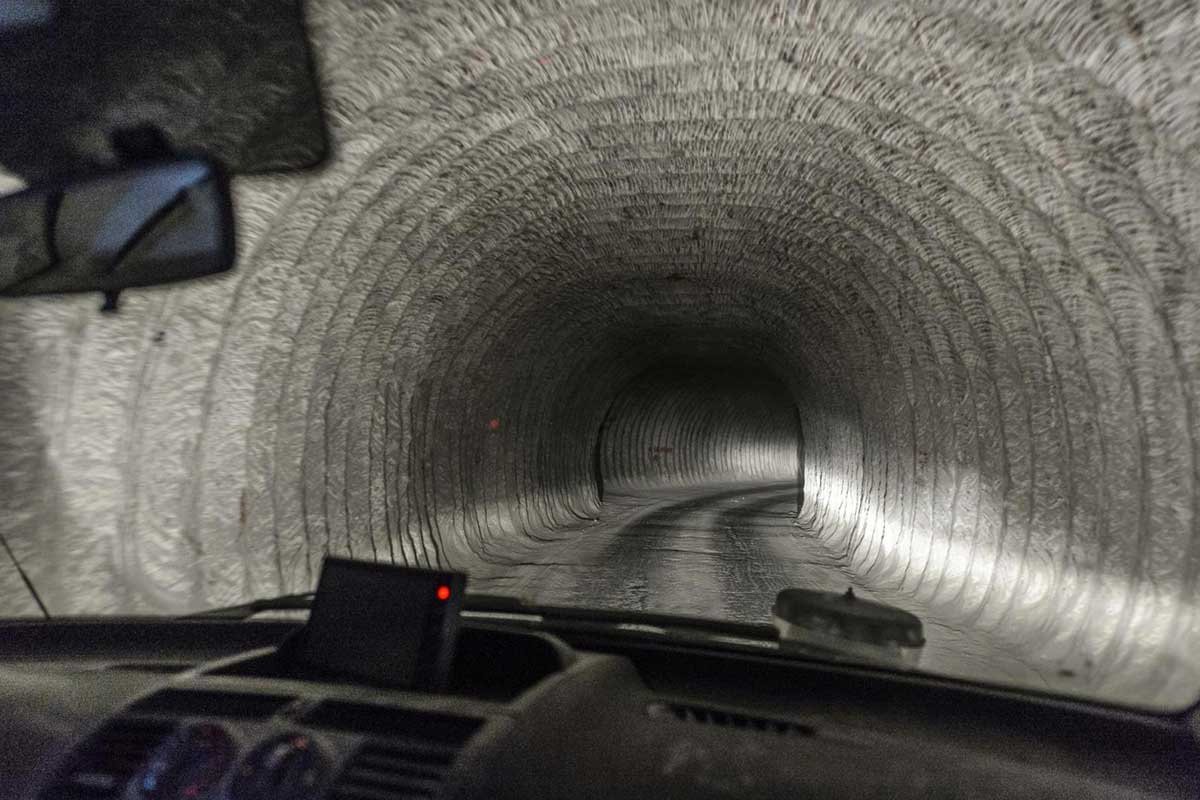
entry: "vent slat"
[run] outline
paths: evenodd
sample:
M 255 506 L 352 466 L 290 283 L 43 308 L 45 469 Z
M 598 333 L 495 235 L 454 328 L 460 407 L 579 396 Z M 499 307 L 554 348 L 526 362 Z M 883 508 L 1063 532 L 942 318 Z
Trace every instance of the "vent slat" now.
M 413 759 L 433 764 L 448 764 L 457 754 L 462 745 L 448 745 L 430 742 L 406 736 L 392 740 L 385 745 L 379 744 L 369 746 L 368 751 L 372 757 L 384 758 L 393 757 L 408 759 Z
M 449 760 L 444 761 L 432 762 L 419 758 L 398 754 L 383 754 L 364 749 L 356 760 L 356 766 L 361 769 L 380 771 L 390 770 L 394 772 L 401 771 L 417 775 L 425 775 L 433 778 L 444 776 L 449 766 Z
M 783 736 L 813 736 L 817 732 L 810 726 L 786 720 L 768 718 L 680 703 L 655 703 L 648 706 L 647 713 L 654 717 L 673 718 L 682 722 L 720 727 L 726 727 L 754 732 L 767 733 Z
M 431 794 L 437 790 L 443 782 L 442 777 L 432 778 L 365 770 L 356 767 L 349 773 L 343 776 L 341 786 L 347 788 L 364 788 L 390 791 L 394 793 L 403 792 L 426 792 Z
M 455 753 L 447 753 L 444 744 L 432 748 L 426 743 L 418 749 L 411 748 L 412 741 L 380 743 L 376 741 L 364 745 L 345 768 L 335 785 L 331 796 L 343 800 L 408 800 L 432 797 L 438 793 L 445 780 Z
M 326 700 L 305 715 L 305 722 L 316 727 L 371 736 L 348 762 L 332 788 L 330 797 L 340 800 L 416 800 L 435 797 L 439 794 L 454 762 L 463 746 L 482 726 L 484 720 L 455 715 L 331 700 Z
M 393 791 L 362 787 L 336 787 L 330 796 L 336 800 L 419 800 L 425 798 L 433 797 L 435 793 L 398 793 Z
M 342 782 L 348 785 L 361 785 L 382 786 L 393 785 L 411 788 L 419 788 L 434 789 L 445 780 L 445 774 L 435 776 L 398 773 L 390 773 L 379 771 L 363 772 L 356 768 L 342 776 Z

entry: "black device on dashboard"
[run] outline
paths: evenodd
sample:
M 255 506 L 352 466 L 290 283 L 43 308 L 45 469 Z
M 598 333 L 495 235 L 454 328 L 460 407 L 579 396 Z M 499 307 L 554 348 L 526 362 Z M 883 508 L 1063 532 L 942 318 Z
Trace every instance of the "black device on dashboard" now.
M 462 573 L 436 571 L 328 557 L 324 562 L 307 625 L 296 643 L 296 658 L 305 668 L 327 675 L 344 677 L 395 688 L 437 691 L 446 685 L 456 644 L 459 614 L 467 579 Z

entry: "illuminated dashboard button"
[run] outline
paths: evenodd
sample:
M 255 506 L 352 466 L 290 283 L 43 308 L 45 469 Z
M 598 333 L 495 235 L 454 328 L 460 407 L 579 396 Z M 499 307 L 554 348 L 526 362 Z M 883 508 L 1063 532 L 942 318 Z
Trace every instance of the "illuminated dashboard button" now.
M 220 725 L 202 723 L 180 727 L 153 751 L 149 759 L 126 786 L 123 795 L 124 800 L 202 800 L 209 797 L 234 762 L 237 752 L 236 742 Z

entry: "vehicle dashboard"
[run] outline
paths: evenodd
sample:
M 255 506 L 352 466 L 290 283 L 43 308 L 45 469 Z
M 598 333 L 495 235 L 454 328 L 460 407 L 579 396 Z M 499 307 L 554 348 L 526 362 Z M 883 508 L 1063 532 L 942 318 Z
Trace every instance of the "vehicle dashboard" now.
M 396 800 L 402 798 L 690 797 L 695 798 L 1200 797 L 1200 751 L 1195 714 L 1167 717 L 897 673 L 606 633 L 532 630 L 497 622 L 464 619 L 449 689 L 437 694 L 313 680 L 289 670 L 278 647 L 301 623 L 290 621 L 89 620 L 0 623 L 0 797 L 36 800 L 96 800 L 176 797 L 239 800 Z

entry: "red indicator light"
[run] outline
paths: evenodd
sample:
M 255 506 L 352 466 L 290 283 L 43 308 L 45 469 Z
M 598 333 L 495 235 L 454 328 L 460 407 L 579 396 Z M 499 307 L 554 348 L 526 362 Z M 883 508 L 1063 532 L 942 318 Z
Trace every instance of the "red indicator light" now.
M 488 423 L 489 430 L 494 431 L 498 431 L 501 426 L 501 422 L 499 418 L 492 418 Z
M 446 585 L 439 585 L 436 590 L 436 596 L 438 600 L 445 601 L 449 599 L 451 595 L 450 587 Z

